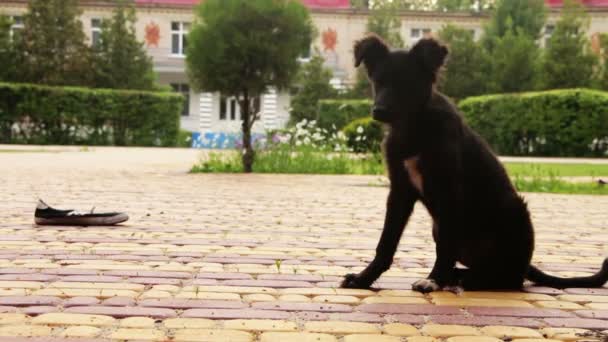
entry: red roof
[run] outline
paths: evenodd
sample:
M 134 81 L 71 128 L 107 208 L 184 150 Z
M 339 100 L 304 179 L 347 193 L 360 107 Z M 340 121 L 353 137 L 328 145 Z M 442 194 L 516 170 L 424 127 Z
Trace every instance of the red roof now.
M 608 7 L 608 0 L 582 0 L 582 3 L 589 7 Z M 562 7 L 564 1 L 562 0 L 545 0 L 545 3 L 550 7 Z
M 306 5 L 311 8 L 327 8 L 331 9 L 342 8 L 350 8 L 349 0 L 300 0 Z M 168 5 L 189 6 L 193 6 L 199 3 L 202 0 L 134 0 L 138 4 L 155 4 Z

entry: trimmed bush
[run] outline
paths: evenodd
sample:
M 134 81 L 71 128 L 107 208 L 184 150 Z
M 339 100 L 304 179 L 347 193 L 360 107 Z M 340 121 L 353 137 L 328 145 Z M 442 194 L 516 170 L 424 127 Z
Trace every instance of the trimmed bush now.
M 381 123 L 370 117 L 365 117 L 353 121 L 346 126 L 343 131 L 347 139 L 347 143 L 348 147 L 353 149 L 354 152 L 364 153 L 367 152 L 379 152 L 382 140 L 384 136 L 384 131 Z
M 488 141 L 494 150 L 500 155 L 521 155 L 575 157 L 599 157 L 608 155 L 608 93 L 600 91 L 584 89 L 568 89 L 539 92 L 472 97 L 461 101 L 459 105 L 469 125 Z
M 319 101 L 319 108 L 317 120 L 317 123 L 319 127 L 329 130 L 340 130 L 349 123 L 356 119 L 369 116 L 371 112 L 371 102 L 368 100 L 352 100 L 331 99 Z
M 176 146 L 178 137 L 180 114 L 184 98 L 179 94 L 156 92 L 43 86 L 28 84 L 20 84 L 0 83 L 0 143 L 49 144 L 63 144 L 143 146 Z

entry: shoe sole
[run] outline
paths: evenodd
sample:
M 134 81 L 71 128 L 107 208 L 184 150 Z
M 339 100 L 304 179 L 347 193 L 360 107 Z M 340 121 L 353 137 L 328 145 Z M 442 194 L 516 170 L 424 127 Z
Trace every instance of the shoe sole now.
M 53 218 L 49 219 L 37 217 L 35 217 L 35 223 L 39 225 L 58 225 L 81 226 L 98 226 L 113 225 L 127 221 L 129 218 L 127 214 L 122 213 L 113 216 L 101 217 L 73 217 Z

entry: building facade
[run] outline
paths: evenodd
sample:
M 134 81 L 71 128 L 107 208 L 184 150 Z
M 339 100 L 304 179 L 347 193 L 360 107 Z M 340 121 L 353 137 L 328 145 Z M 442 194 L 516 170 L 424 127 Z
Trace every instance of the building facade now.
M 140 40 L 144 42 L 148 53 L 153 59 L 155 69 L 161 84 L 171 86 L 174 91 L 182 93 L 186 100 L 181 121 L 182 129 L 200 133 L 201 139 L 198 144 L 207 147 L 214 136 L 235 134 L 240 131 L 240 115 L 237 101 L 217 93 L 198 93 L 190 87 L 185 70 L 185 49 L 187 45 L 187 35 L 194 20 L 194 8 L 200 0 L 135 0 L 137 12 L 136 32 Z M 318 51 L 325 60 L 325 65 L 332 70 L 334 76 L 331 82 L 337 88 L 346 87 L 354 82 L 356 73 L 353 63 L 352 48 L 354 42 L 365 34 L 368 15 L 368 10 L 356 10 L 349 7 L 349 0 L 301 0 L 310 8 L 312 19 L 318 33 L 311 47 L 311 51 Z M 401 34 L 406 45 L 411 45 L 423 37 L 431 35 L 449 23 L 471 30 L 477 38 L 481 36 L 483 24 L 487 16 L 467 12 L 457 13 L 422 12 L 401 12 Z M 254 127 L 254 132 L 262 133 L 266 130 L 284 127 L 289 118 L 290 99 L 288 94 L 271 91 L 260 98 L 261 119 Z M 99 37 L 101 20 L 112 15 L 113 1 L 105 0 L 81 0 L 83 29 L 92 45 Z M 589 34 L 592 38 L 601 32 L 608 32 L 608 0 L 587 0 L 591 22 Z M 14 17 L 13 30 L 21 29 L 23 25 L 21 18 L 27 7 L 27 0 L 3 0 L 0 4 L 0 13 Z M 550 36 L 554 23 L 558 18 L 562 0 L 545 0 L 551 9 L 544 39 Z M 302 56 L 304 64 L 309 56 Z

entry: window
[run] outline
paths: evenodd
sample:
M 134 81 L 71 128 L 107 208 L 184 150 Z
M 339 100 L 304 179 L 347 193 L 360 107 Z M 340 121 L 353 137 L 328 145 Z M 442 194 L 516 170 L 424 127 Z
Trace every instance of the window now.
M 240 106 L 236 98 L 232 97 L 229 98 L 221 95 L 220 102 L 220 106 L 219 119 L 222 120 L 232 120 L 230 121 L 242 120 Z M 261 101 L 260 97 L 256 97 L 253 101 L 253 107 L 254 113 L 259 112 L 261 107 Z
M 10 30 L 10 35 L 11 39 L 14 39 L 19 36 L 24 28 L 23 18 L 20 16 L 13 16 L 11 17 L 12 21 L 12 24 Z
M 182 116 L 189 116 L 190 114 L 189 110 L 190 104 L 190 89 L 188 84 L 180 84 L 174 83 L 170 85 L 173 89 L 173 91 L 181 93 L 184 97 L 184 103 L 182 112 Z
M 549 47 L 551 37 L 555 29 L 555 26 L 553 25 L 548 25 L 545 27 L 544 38 L 544 42 L 545 48 Z
M 412 45 L 416 43 L 419 40 L 423 38 L 427 38 L 431 37 L 431 29 L 427 28 L 412 28 L 410 34 L 410 42 Z
M 190 28 L 190 23 L 182 22 L 172 22 L 171 25 L 172 49 L 172 54 L 176 56 L 184 56 L 187 46 L 187 40 L 186 36 Z
M 101 19 L 95 18 L 91 20 L 91 38 L 92 46 L 98 46 L 100 42 L 101 34 Z

